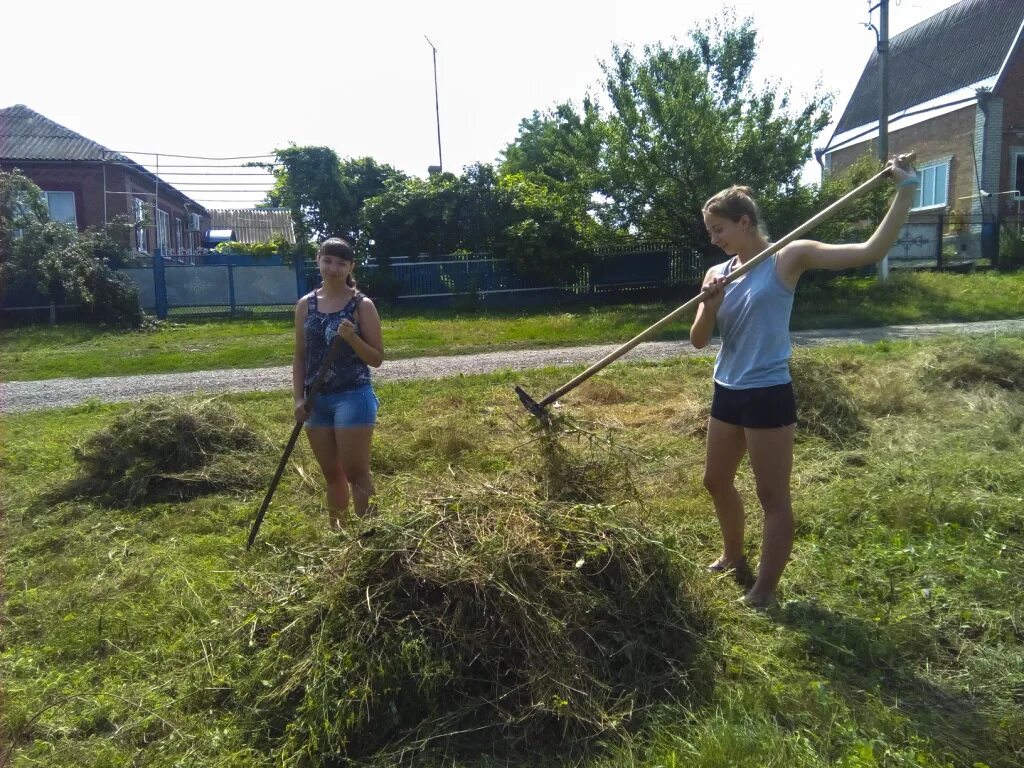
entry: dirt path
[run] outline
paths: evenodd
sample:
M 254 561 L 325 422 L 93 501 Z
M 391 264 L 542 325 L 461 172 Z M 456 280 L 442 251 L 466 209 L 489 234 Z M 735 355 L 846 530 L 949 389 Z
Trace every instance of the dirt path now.
M 177 395 L 205 392 L 237 392 L 287 390 L 291 385 L 291 366 L 81 379 L 66 378 L 0 384 L 0 411 L 10 413 L 74 406 L 88 401 L 123 402 L 158 394 Z M 620 345 L 611 344 L 578 347 L 507 351 L 455 356 L 427 357 L 388 361 L 373 374 L 376 381 L 444 378 L 460 374 L 477 374 L 503 370 L 521 370 L 549 366 L 593 364 Z M 863 329 L 836 329 L 792 332 L 794 346 L 816 346 L 850 343 L 871 343 L 885 339 L 897 340 L 925 338 L 948 334 L 1024 334 L 1024 318 L 1012 320 L 918 325 L 891 326 Z M 628 361 L 654 361 L 689 355 L 714 355 L 718 350 L 717 342 L 698 352 L 687 341 L 643 342 L 621 359 Z

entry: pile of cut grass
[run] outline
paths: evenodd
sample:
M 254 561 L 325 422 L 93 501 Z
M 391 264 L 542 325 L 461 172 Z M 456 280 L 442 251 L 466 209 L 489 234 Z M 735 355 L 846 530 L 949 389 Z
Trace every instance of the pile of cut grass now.
M 809 435 L 821 438 L 838 445 L 846 445 L 866 434 L 867 427 L 861 413 L 861 408 L 849 387 L 843 380 L 835 364 L 818 356 L 813 356 L 799 350 L 793 357 L 791 369 L 798 412 L 797 433 L 801 437 Z
M 1006 390 L 1017 391 L 1024 389 L 1024 355 L 1017 351 L 1008 340 L 993 336 L 984 338 L 959 339 L 937 349 L 925 371 L 924 380 L 934 388 L 949 386 L 959 389 L 967 389 L 984 385 L 992 385 Z
M 555 416 L 546 424 L 531 422 L 537 441 L 536 458 L 529 460 L 533 481 L 546 500 L 557 502 L 605 503 L 624 498 L 640 501 L 633 483 L 633 458 L 628 449 L 615 443 L 615 433 L 603 425 L 591 424 L 565 416 Z
M 497 490 L 489 483 L 400 512 L 386 513 L 354 531 L 348 543 L 318 553 L 315 563 L 271 576 L 252 574 L 247 584 L 249 625 L 239 652 L 247 657 L 236 694 L 242 710 L 283 765 L 393 764 L 416 755 L 428 760 L 457 760 L 489 753 L 500 759 L 527 759 L 531 765 L 586 752 L 591 742 L 636 725 L 647 707 L 658 700 L 693 701 L 709 693 L 713 623 L 691 567 L 624 509 L 598 505 L 555 505 L 511 487 Z
M 268 448 L 266 441 L 246 425 L 238 413 L 221 398 L 197 401 L 152 401 L 121 414 L 106 428 L 95 432 L 72 450 L 80 474 L 54 495 L 62 499 L 88 497 L 109 505 L 138 505 L 167 500 L 183 500 L 211 492 L 245 490 L 260 486 L 265 482 L 264 474 L 253 469 L 253 458 Z

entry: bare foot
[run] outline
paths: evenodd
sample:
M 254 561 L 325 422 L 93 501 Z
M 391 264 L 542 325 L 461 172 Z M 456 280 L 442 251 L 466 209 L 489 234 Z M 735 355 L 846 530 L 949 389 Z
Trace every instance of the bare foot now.
M 721 556 L 714 562 L 706 566 L 706 570 L 711 573 L 725 573 L 734 570 L 741 570 L 747 568 L 746 558 L 741 558 L 734 561 L 728 560 L 725 556 Z
M 779 606 L 779 601 L 777 597 L 774 593 L 760 594 L 756 594 L 752 591 L 743 596 L 737 601 L 745 606 L 752 609 L 762 611 L 770 610 Z

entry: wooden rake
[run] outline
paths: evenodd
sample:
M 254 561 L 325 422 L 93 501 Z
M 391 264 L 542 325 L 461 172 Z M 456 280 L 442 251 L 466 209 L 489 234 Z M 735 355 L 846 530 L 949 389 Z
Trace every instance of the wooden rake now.
M 706 293 L 704 289 L 700 293 L 592 365 L 574 378 L 538 402 L 520 386 L 515 386 L 514 390 L 525 408 L 544 423 L 549 420 L 548 406 L 581 384 L 599 371 L 626 354 L 636 346 L 703 300 Z M 729 274 L 723 284 L 731 282 L 745 274 L 786 245 L 827 220 L 855 199 L 879 186 L 891 175 L 894 163 L 904 167 L 914 160 L 914 152 L 898 156 L 875 175 L 748 261 Z

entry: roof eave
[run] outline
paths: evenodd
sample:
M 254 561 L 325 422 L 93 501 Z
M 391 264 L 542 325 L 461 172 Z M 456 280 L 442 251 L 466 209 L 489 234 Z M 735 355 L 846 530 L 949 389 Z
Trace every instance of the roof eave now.
M 977 103 L 979 91 L 991 91 L 998 79 L 995 75 L 970 85 L 950 92 L 934 99 L 916 104 L 888 117 L 888 127 L 890 131 L 900 130 L 939 116 L 961 109 L 973 103 Z M 879 131 L 878 119 L 846 130 L 841 133 L 834 133 L 821 155 L 827 155 L 859 140 L 866 141 L 877 138 Z
M 1004 84 L 1004 79 L 1011 58 L 1021 43 L 1022 34 L 1024 34 L 1024 20 L 1019 26 L 1013 42 L 1009 48 L 1000 67 L 993 86 L 993 90 L 1000 89 Z

